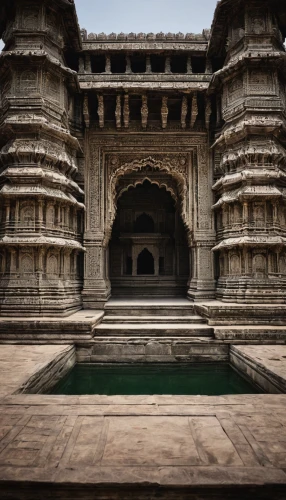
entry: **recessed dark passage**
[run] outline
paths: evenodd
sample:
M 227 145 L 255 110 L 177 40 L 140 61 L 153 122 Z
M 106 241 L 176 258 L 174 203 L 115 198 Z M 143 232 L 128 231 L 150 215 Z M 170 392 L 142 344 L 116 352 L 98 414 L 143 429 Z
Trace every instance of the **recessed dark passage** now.
M 136 220 L 134 226 L 134 231 L 138 233 L 153 233 L 154 231 L 154 222 L 152 218 L 152 217 L 145 213 L 142 213 Z
M 137 259 L 137 274 L 140 275 L 146 274 L 150 275 L 154 275 L 155 270 L 154 269 L 154 258 L 152 254 L 145 248 L 139 255 Z

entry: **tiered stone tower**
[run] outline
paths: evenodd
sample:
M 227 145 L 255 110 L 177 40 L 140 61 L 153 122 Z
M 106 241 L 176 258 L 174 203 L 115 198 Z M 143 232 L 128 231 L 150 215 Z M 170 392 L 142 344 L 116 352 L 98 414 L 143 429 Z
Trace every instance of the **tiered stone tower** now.
M 81 41 L 78 35 L 77 21 L 74 5 L 67 1 L 40 1 L 23 0 L 14 2 L 5 2 L 2 6 L 2 18 L 6 19 L 6 26 L 2 36 L 5 43 L 5 51 L 1 55 L 0 69 L 1 103 L 0 128 L 1 140 L 0 160 L 1 166 L 0 267 L 1 271 L 0 290 L 1 314 L 65 314 L 81 308 L 80 260 L 83 250 L 82 243 L 83 192 L 75 181 L 77 170 L 77 155 L 80 145 L 72 133 L 76 126 L 74 115 L 75 96 L 78 91 L 77 73 L 68 67 L 70 52 L 80 50 Z
M 215 144 L 216 158 L 215 183 L 213 187 L 216 197 L 217 245 L 214 249 L 219 253 L 219 276 L 216 296 L 225 301 L 258 302 L 285 302 L 286 282 L 286 205 L 285 200 L 286 170 L 285 131 L 285 65 L 286 59 L 282 33 L 285 19 L 285 8 L 281 2 L 260 0 L 230 2 L 225 0 L 220 2 L 216 10 L 208 53 L 209 57 L 226 56 L 222 70 L 216 71 L 209 90 L 216 93 L 221 129 L 217 134 Z

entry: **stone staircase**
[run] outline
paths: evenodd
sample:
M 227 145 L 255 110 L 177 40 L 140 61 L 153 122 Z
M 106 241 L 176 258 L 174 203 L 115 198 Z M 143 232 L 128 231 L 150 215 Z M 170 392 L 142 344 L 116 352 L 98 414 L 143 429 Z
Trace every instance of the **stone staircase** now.
M 208 326 L 203 318 L 195 313 L 194 306 L 191 302 L 186 299 L 140 299 L 112 299 L 105 305 L 103 321 L 95 328 L 95 336 L 132 337 L 180 337 L 213 337 L 213 328 Z

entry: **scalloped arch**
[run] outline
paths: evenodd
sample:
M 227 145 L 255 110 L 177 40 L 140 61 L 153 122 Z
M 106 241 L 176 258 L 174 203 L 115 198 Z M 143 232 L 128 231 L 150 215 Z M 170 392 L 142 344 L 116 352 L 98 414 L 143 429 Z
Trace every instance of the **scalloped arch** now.
M 149 156 L 140 160 L 136 159 L 134 161 L 121 165 L 114 169 L 110 177 L 109 186 L 109 205 L 108 218 L 106 226 L 105 241 L 107 245 L 111 236 L 113 223 L 116 215 L 118 197 L 117 188 L 116 190 L 119 180 L 125 175 L 134 172 L 139 172 L 148 166 L 155 171 L 166 172 L 176 181 L 178 194 L 174 192 L 173 188 L 166 183 L 158 180 L 157 185 L 164 187 L 169 191 L 179 207 L 184 226 L 186 228 L 188 240 L 191 241 L 192 237 L 192 225 L 187 208 L 189 204 L 187 198 L 188 194 L 187 181 L 185 175 L 173 164 L 172 164 L 168 158 L 160 160 Z M 143 182 L 146 177 L 144 172 L 144 177 L 138 181 L 139 184 Z M 156 180 L 152 179 L 151 183 L 156 183 Z

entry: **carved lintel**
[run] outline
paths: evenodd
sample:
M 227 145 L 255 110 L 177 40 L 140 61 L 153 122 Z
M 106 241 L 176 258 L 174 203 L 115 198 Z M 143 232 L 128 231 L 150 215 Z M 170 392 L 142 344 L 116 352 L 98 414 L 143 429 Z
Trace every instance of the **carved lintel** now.
M 99 124 L 100 128 L 104 128 L 104 98 L 102 94 L 98 94 L 97 99 L 98 97 L 98 108 L 97 112 L 99 119 Z
M 161 115 L 162 123 L 162 128 L 165 129 L 166 129 L 168 120 L 168 98 L 167 96 L 163 96 L 162 99 Z
M 198 114 L 198 107 L 197 96 L 197 92 L 196 92 L 193 94 L 192 101 L 191 118 L 190 123 L 190 127 L 193 128 L 195 124 Z
M 188 56 L 187 61 L 187 72 L 188 74 L 192 74 L 193 72 L 192 67 L 192 63 L 191 56 Z
M 117 95 L 116 100 L 116 107 L 115 114 L 116 122 L 116 126 L 118 129 L 121 128 L 121 117 L 122 113 L 121 106 L 121 95 Z
M 152 73 L 151 59 L 149 54 L 148 56 L 147 54 L 146 59 L 146 73 Z
M 86 93 L 84 94 L 83 109 L 83 114 L 85 125 L 88 129 L 90 125 L 89 105 L 88 94 L 89 93 Z
M 85 59 L 85 73 L 89 73 L 93 72 L 91 70 L 91 62 L 90 55 L 88 54 L 86 54 Z
M 123 116 L 124 123 L 124 127 L 127 128 L 129 127 L 130 109 L 129 108 L 129 96 L 127 92 L 124 96 Z
M 207 130 L 209 129 L 211 113 L 212 113 L 211 103 L 210 98 L 206 97 L 205 100 L 205 123 Z
M 111 74 L 111 62 L 110 55 L 107 54 L 105 58 L 105 73 L 110 74 Z
M 126 74 L 130 74 L 132 73 L 131 64 L 131 60 L 129 55 L 126 55 Z
M 165 63 L 165 73 L 169 74 L 170 72 L 171 74 L 171 60 L 170 56 L 166 56 Z
M 142 105 L 141 109 L 142 127 L 145 131 L 147 127 L 148 117 L 148 102 L 147 95 L 142 95 Z
M 182 98 L 181 115 L 181 125 L 183 129 L 186 129 L 186 119 L 188 111 L 188 103 L 187 96 L 183 96 Z

